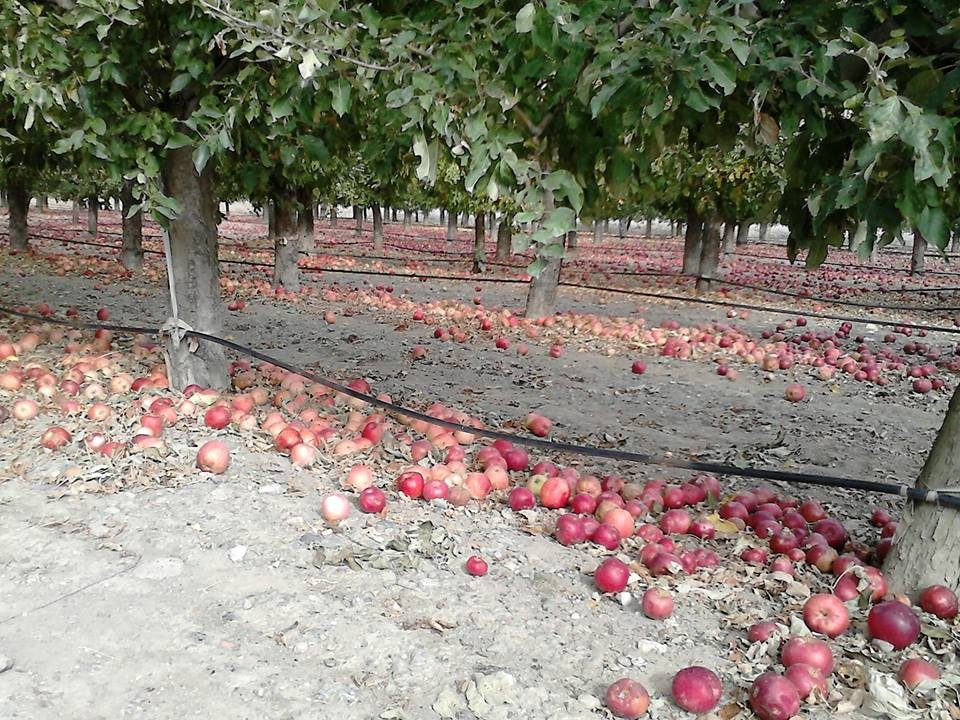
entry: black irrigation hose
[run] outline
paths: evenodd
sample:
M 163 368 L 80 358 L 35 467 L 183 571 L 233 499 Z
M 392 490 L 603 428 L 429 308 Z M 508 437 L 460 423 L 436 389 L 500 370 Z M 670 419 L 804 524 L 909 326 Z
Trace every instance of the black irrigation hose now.
M 185 332 L 186 336 L 208 341 L 247 356 L 276 366 L 333 390 L 389 412 L 445 428 L 454 432 L 462 432 L 495 440 L 502 440 L 547 451 L 630 462 L 640 464 L 790 483 L 859 490 L 892 495 L 960 510 L 960 496 L 915 487 L 835 476 L 793 472 L 762 468 L 749 468 L 728 464 L 679 459 L 663 455 L 654 455 L 547 440 L 494 430 L 476 428 L 449 421 L 368 395 L 241 344 L 202 332 L 192 330 Z M 0 306 L 0 313 L 35 321 L 60 324 L 87 330 L 103 329 L 123 333 L 160 335 L 160 330 L 153 328 L 84 322 L 53 318 L 47 318 Z
M 836 320 L 854 323 L 871 323 L 877 325 L 895 327 L 903 327 L 920 330 L 960 334 L 960 328 L 954 328 L 874 318 L 859 318 L 819 312 L 811 312 L 796 308 L 790 309 L 760 306 L 725 300 L 712 300 L 705 298 L 697 298 L 636 290 L 621 289 L 582 284 L 571 284 L 560 281 L 559 285 L 599 291 L 691 303 L 712 305 L 787 315 L 801 315 L 823 319 Z
M 931 307 L 925 306 L 883 305 L 846 300 L 804 295 L 800 293 L 783 290 L 778 290 L 736 281 L 713 278 L 712 280 L 720 284 L 809 301 L 838 305 L 907 312 L 960 312 L 960 306 Z M 695 279 L 711 279 L 704 276 L 662 271 L 600 271 L 607 275 L 621 277 L 670 277 Z M 69 240 L 33 232 L 32 237 L 60 242 L 66 244 L 74 244 L 118 250 L 117 246 L 74 239 Z M 960 288 L 913 288 L 897 290 L 892 288 L 876 288 L 869 292 L 937 292 L 958 291 Z M 404 260 L 397 256 L 345 255 L 341 257 L 353 257 L 364 260 Z M 472 258 L 465 256 L 461 258 L 432 258 L 429 262 L 469 262 Z M 523 269 L 520 265 L 495 261 L 487 261 L 487 265 L 517 269 Z M 299 250 L 299 254 L 309 257 L 317 257 L 328 253 L 317 253 Z M 163 255 L 162 251 L 147 249 L 143 249 L 143 253 Z M 272 248 L 248 248 L 255 252 L 271 252 Z M 221 260 L 226 263 L 249 264 L 241 261 Z M 402 246 L 387 243 L 392 247 L 407 249 Z M 231 245 L 249 247 L 240 242 Z M 102 234 L 120 234 L 103 232 Z M 362 240 L 355 244 L 363 244 Z
M 855 323 L 868 323 L 890 327 L 904 327 L 913 329 L 954 334 L 960 334 L 960 329 L 941 326 L 873 318 L 859 318 L 827 313 L 753 305 L 727 300 L 714 300 L 623 288 L 606 287 L 582 283 L 565 282 L 561 280 L 558 286 L 635 296 L 653 298 L 696 304 L 703 304 L 787 315 L 802 314 L 809 317 Z M 464 277 L 452 275 L 441 275 L 417 273 L 404 273 L 355 269 L 317 268 L 305 266 L 300 270 L 315 273 L 330 272 L 348 274 L 454 281 L 500 283 L 527 283 L 527 280 L 516 278 L 493 278 L 485 276 Z M 248 260 L 219 259 L 220 263 L 244 265 L 255 267 L 272 267 L 271 264 Z M 679 274 L 650 272 L 645 274 L 653 276 L 673 277 L 688 277 L 692 279 L 701 279 L 728 284 L 736 283 L 698 276 L 684 276 Z M 65 243 L 98 244 L 52 238 Z M 913 310 L 930 309 L 901 307 L 888 309 Z M 809 301 L 821 300 L 817 298 L 803 298 Z M 943 310 L 956 310 L 960 308 L 943 308 Z M 143 251 L 158 254 L 162 251 Z M 113 248 L 109 245 L 98 245 L 102 247 Z M 880 308 L 884 306 L 866 306 Z

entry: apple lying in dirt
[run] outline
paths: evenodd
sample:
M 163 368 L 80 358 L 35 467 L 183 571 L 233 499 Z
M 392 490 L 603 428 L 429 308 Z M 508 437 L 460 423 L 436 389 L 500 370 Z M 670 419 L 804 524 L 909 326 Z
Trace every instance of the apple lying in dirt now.
M 899 669 L 898 676 L 901 681 L 908 689 L 913 690 L 923 682 L 939 680 L 940 676 L 940 672 L 934 665 L 929 662 L 919 658 L 911 658 L 904 661 Z
M 691 666 L 678 671 L 672 681 L 671 689 L 674 701 L 679 707 L 690 712 L 701 714 L 713 710 L 719 702 L 723 691 L 723 686 L 718 676 L 709 669 L 699 666 Z
M 749 698 L 751 708 L 760 720 L 788 720 L 799 712 L 800 704 L 800 697 L 795 685 L 786 678 L 773 672 L 767 672 L 759 676 L 752 685 Z
M 649 696 L 645 688 L 639 683 L 629 678 L 621 678 L 608 687 L 605 694 L 605 702 L 607 707 L 615 717 L 631 720 L 641 717 L 647 710 L 649 706 Z

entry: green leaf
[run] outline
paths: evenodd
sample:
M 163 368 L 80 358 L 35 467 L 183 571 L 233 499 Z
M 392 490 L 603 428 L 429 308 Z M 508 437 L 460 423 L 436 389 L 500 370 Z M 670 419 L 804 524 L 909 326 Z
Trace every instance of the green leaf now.
M 864 111 L 865 116 L 867 120 L 868 130 L 871 142 L 875 144 L 880 144 L 887 141 L 898 133 L 904 121 L 903 105 L 899 96 L 894 95 L 885 99 L 881 102 L 867 106 Z
M 928 242 L 941 249 L 946 249 L 949 239 L 949 230 L 950 224 L 947 216 L 942 207 L 926 205 L 916 222 L 917 228 Z
M 312 78 L 316 71 L 322 64 L 313 49 L 308 49 L 304 54 L 301 61 L 298 65 L 298 70 L 302 78 L 306 80 Z
M 522 34 L 531 32 L 533 28 L 536 9 L 533 2 L 529 2 L 520 9 L 517 13 L 515 21 L 516 32 Z
M 549 261 L 545 258 L 537 257 L 527 269 L 527 273 L 534 277 L 538 277 L 546 267 Z
M 164 147 L 168 149 L 175 149 L 187 146 L 192 142 L 191 138 L 183 133 L 175 132 L 168 140 Z
M 571 173 L 565 170 L 558 170 L 550 173 L 543 181 L 543 187 L 555 191 L 559 190 L 570 204 L 575 214 L 578 214 L 582 209 L 584 197 L 582 188 Z
M 202 172 L 210 158 L 210 148 L 205 142 L 197 147 L 193 153 L 192 157 L 194 165 L 198 173 L 202 173 Z
M 341 78 L 333 88 L 331 88 L 332 98 L 331 104 L 334 111 L 341 117 L 348 112 L 350 108 L 351 88 L 349 84 Z
M 723 57 L 718 60 L 714 60 L 708 55 L 704 55 L 703 60 L 705 68 L 711 81 L 722 89 L 725 95 L 730 95 L 736 88 L 736 69 L 732 62 L 727 58 Z
M 814 79 L 810 78 L 802 78 L 797 84 L 797 91 L 800 95 L 801 98 L 805 97 L 816 90 L 818 86 L 818 82 Z
M 170 94 L 177 94 L 186 87 L 193 78 L 189 73 L 181 73 L 172 80 L 170 87 Z
M 106 133 L 106 123 L 103 118 L 97 117 L 92 119 L 89 123 L 89 127 L 96 135 L 101 136 Z
M 428 143 L 425 137 L 421 134 L 416 137 L 413 144 L 413 151 L 420 158 L 420 162 L 416 170 L 417 177 L 421 180 L 425 181 L 432 185 L 436 180 L 438 157 L 439 154 L 437 142 L 435 141 Z

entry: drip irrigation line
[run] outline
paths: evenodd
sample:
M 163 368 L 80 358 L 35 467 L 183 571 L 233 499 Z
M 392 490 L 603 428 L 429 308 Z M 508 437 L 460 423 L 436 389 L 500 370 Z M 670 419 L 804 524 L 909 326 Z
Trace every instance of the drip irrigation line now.
M 696 298 L 642 290 L 599 286 L 587 283 L 576 283 L 560 280 L 558 286 L 633 296 L 654 298 L 694 304 L 703 304 L 787 315 L 802 314 L 811 317 L 855 323 L 868 323 L 890 327 L 904 327 L 913 329 L 954 334 L 960 334 L 960 328 L 874 318 L 852 317 L 829 313 L 753 305 L 729 300 L 714 300 L 707 298 Z M 357 269 L 301 266 L 300 270 L 313 273 L 327 272 L 348 274 L 408 278 L 424 281 L 428 279 L 485 283 L 504 283 L 508 284 L 527 283 L 523 278 L 492 278 L 488 276 L 470 276 L 442 275 L 411 272 L 407 273 Z M 929 308 L 920 306 L 884 306 L 847 301 L 841 302 L 791 293 L 787 295 L 811 302 L 819 302 L 902 311 L 959 311 L 960 307 Z M 784 291 L 769 290 L 765 288 L 712 278 L 674 273 L 645 272 L 634 274 L 655 277 L 671 277 L 695 280 L 700 279 L 727 285 L 745 287 L 775 294 L 788 294 Z M 217 258 L 220 263 L 270 268 L 272 264 L 250 260 Z M 68 244 L 74 243 L 108 248 L 116 250 L 115 246 L 57 238 L 43 238 L 56 240 Z M 145 253 L 163 255 L 162 251 L 144 250 Z
M 236 342 L 195 330 L 187 330 L 184 335 L 216 344 L 246 356 L 271 364 L 338 392 L 389 412 L 450 430 L 494 440 L 502 440 L 544 451 L 623 461 L 638 464 L 789 483 L 859 490 L 899 496 L 915 501 L 929 503 L 960 510 L 960 496 L 947 491 L 937 491 L 903 485 L 836 476 L 736 466 L 732 464 L 687 460 L 666 455 L 654 455 L 523 436 L 501 431 L 474 427 L 446 420 L 366 394 L 297 366 Z M 90 330 L 101 329 L 123 333 L 160 335 L 160 329 L 100 323 L 91 323 L 55 318 L 47 318 L 0 306 L 0 313 L 33 321 L 52 323 Z
M 960 334 L 960 327 L 947 327 L 875 318 L 858 318 L 820 312 L 810 312 L 795 308 L 791 309 L 752 305 L 728 300 L 713 300 L 705 298 L 692 298 L 684 296 L 634 290 L 622 289 L 580 284 L 572 284 L 561 281 L 559 285 L 593 290 L 691 303 L 712 305 L 794 316 L 801 314 L 810 317 L 856 323 L 871 323 L 877 325 L 895 327 L 904 327 L 913 329 L 954 334 Z

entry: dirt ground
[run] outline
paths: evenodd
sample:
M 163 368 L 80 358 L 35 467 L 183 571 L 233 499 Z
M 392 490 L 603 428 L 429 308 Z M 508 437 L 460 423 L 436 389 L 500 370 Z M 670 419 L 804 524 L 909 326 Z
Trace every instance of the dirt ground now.
M 701 663 L 722 674 L 730 704 L 772 660 L 743 638 L 746 625 L 772 616 L 787 622 L 809 593 L 831 580 L 806 569 L 795 582 L 761 573 L 735 559 L 710 572 L 655 582 L 677 594 L 677 612 L 665 622 L 650 621 L 639 610 L 636 596 L 649 580 L 637 578 L 627 595 L 612 600 L 596 593 L 590 574 L 605 554 L 592 546 L 562 547 L 548 535 L 553 513 L 541 509 L 517 514 L 496 500 L 461 508 L 391 499 L 385 519 L 355 513 L 334 531 L 319 516 L 319 496 L 340 487 L 347 462 L 323 456 L 312 469 L 297 468 L 244 435 L 221 433 L 231 446 L 234 462 L 223 477 L 194 470 L 195 448 L 212 434 L 195 421 L 172 429 L 170 457 L 126 466 L 120 492 L 77 492 L 75 479 L 106 479 L 118 469 L 70 454 L 39 451 L 36 440 L 53 417 L 41 415 L 31 424 L 0 424 L 0 717 L 30 720 L 53 718 L 457 718 L 594 718 L 608 716 L 601 706 L 604 687 L 621 676 L 634 676 L 651 691 L 651 718 L 689 718 L 669 701 L 669 680 L 678 668 Z M 549 342 L 531 340 L 529 356 L 496 350 L 488 338 L 462 344 L 434 340 L 432 327 L 371 306 L 316 298 L 297 305 L 256 298 L 228 318 L 228 337 L 334 378 L 363 377 L 401 403 L 424 407 L 437 400 L 503 428 L 537 410 L 555 421 L 554 438 L 692 458 L 912 483 L 943 416 L 949 394 L 912 395 L 901 386 L 878 388 L 845 380 L 814 381 L 809 367 L 770 375 L 746 365 L 735 383 L 717 375 L 709 358 L 684 361 L 607 345 L 588 335 L 566 338 L 562 357 L 548 357 Z M 163 288 L 141 279 L 103 284 L 92 278 L 21 271 L 20 260 L 7 257 L 0 271 L 0 304 L 75 305 L 86 318 L 103 305 L 116 321 L 159 326 L 167 314 Z M 725 309 L 655 301 L 639 303 L 601 293 L 562 289 L 559 304 L 563 311 L 696 323 L 729 322 Z M 889 674 L 905 654 L 881 656 L 851 637 L 843 643 L 844 682 L 830 702 L 803 711 L 808 718 L 861 717 L 856 700 L 870 668 Z M 897 507 L 884 497 L 781 485 L 780 492 L 819 499 L 858 536 L 876 537 L 865 521 L 871 507 Z M 418 303 L 474 297 L 473 281 L 422 282 L 396 279 L 393 293 Z M 687 479 L 684 473 L 549 457 L 597 475 L 615 472 L 629 479 Z M 523 307 L 523 285 L 487 285 L 481 292 L 485 307 Z M 740 326 L 757 335 L 783 318 L 754 311 Z M 489 576 L 472 578 L 461 567 L 471 553 L 490 560 Z M 309 280 L 319 291 L 325 283 L 362 284 L 363 277 L 327 272 Z M 803 403 L 786 403 L 783 388 L 795 378 L 805 382 L 808 395 Z M 866 325 L 854 331 L 876 341 L 886 329 Z M 630 363 L 641 356 L 649 367 L 641 377 L 630 373 Z M 426 360 L 411 362 L 410 348 L 427 347 Z M 952 338 L 930 336 L 926 341 L 951 349 Z M 727 556 L 739 545 L 719 540 L 715 546 Z M 956 647 L 941 657 L 957 671 Z M 725 478 L 725 490 L 751 485 Z M 325 310 L 338 315 L 334 325 L 323 320 Z M 80 432 L 81 420 L 60 423 Z

